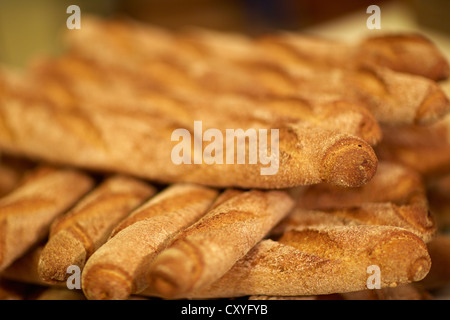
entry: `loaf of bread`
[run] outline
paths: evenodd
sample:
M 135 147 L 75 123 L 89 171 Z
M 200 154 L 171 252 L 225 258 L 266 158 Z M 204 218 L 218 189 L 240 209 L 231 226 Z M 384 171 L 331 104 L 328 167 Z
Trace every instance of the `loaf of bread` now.
M 376 175 L 369 183 L 362 187 L 348 190 L 323 184 L 308 187 L 298 196 L 296 207 L 277 227 L 272 230 L 272 236 L 277 236 L 289 229 L 299 226 L 344 225 L 357 225 L 361 224 L 394 226 L 404 228 L 420 237 L 425 242 L 429 242 L 434 236 L 438 228 L 434 214 L 430 210 L 425 186 L 420 176 L 413 170 L 398 164 L 386 162 L 380 162 Z
M 179 144 L 173 140 L 173 132 L 178 129 L 189 134 L 188 144 L 193 135 L 198 139 L 204 139 L 203 132 L 197 132 L 194 122 L 189 126 L 182 122 L 161 113 L 147 112 L 143 109 L 125 110 L 121 108 L 92 106 L 88 101 L 74 107 L 54 104 L 40 91 L 35 94 L 29 90 L 18 90 L 17 85 L 10 87 L 0 103 L 0 112 L 8 129 L 0 132 L 0 149 L 11 153 L 40 159 L 50 162 L 67 164 L 93 170 L 112 171 L 136 176 L 161 183 L 187 182 L 219 187 L 266 188 L 282 188 L 324 182 L 346 186 L 360 186 L 368 182 L 374 175 L 377 165 L 377 158 L 371 146 L 361 138 L 305 124 L 274 123 L 264 126 L 257 122 L 257 129 L 265 129 L 266 137 L 258 133 L 254 146 L 261 145 L 267 149 L 265 157 L 263 151 L 256 154 L 262 161 L 238 163 L 237 152 L 227 153 L 227 139 L 216 148 L 216 157 L 235 156 L 228 162 L 208 164 L 205 160 L 195 164 L 197 158 L 209 154 L 207 148 L 210 144 L 203 143 L 188 159 L 190 163 L 178 164 L 172 158 L 173 148 Z M 241 130 L 254 129 L 255 119 L 249 119 Z M 250 143 L 245 143 L 244 152 L 249 158 Z M 220 134 L 226 138 L 226 127 L 219 127 Z M 54 145 L 60 146 L 55 150 Z

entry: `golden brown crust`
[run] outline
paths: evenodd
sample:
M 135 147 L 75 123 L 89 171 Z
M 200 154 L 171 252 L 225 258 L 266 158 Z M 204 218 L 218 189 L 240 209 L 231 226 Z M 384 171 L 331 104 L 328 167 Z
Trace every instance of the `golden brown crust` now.
M 439 85 L 433 81 L 423 77 L 396 72 L 389 69 L 377 66 L 368 66 L 344 75 L 341 84 L 346 85 L 350 84 L 354 87 L 352 93 L 354 97 L 352 101 L 364 101 L 369 109 L 380 123 L 393 125 L 410 124 L 416 124 L 425 125 L 437 122 L 449 112 L 450 108 L 450 103 L 447 96 Z
M 420 280 L 426 275 L 430 267 L 430 259 L 425 245 L 418 237 L 403 229 L 383 226 L 336 227 L 302 228 L 290 231 L 278 242 L 270 240 L 263 240 L 238 262 L 220 279 L 207 288 L 191 293 L 188 298 L 217 298 L 256 295 L 296 296 L 301 295 L 311 295 L 358 291 L 366 288 L 368 278 L 367 267 L 374 265 L 379 266 L 381 271 L 381 287 L 388 287 Z M 144 292 L 154 296 L 154 291 Z
M 383 225 L 403 228 L 413 233 L 422 239 L 426 243 L 430 242 L 434 237 L 437 229 L 437 225 L 434 218 L 429 213 L 427 207 L 420 204 L 415 204 L 400 206 L 390 203 L 366 203 L 356 207 L 330 210 L 309 210 L 297 208 L 271 232 L 271 236 L 276 237 L 286 231 L 299 226 L 327 226 L 340 225 L 344 226 L 361 225 Z
M 73 264 L 83 269 L 86 260 L 107 240 L 113 228 L 135 208 L 156 192 L 155 188 L 142 181 L 129 177 L 116 175 L 108 178 L 100 185 L 90 193 L 65 215 L 56 219 L 52 224 L 48 241 L 45 246 L 40 258 L 38 269 L 41 278 L 46 282 L 64 281 L 68 278 L 67 268 Z
M 114 35 L 106 34 L 107 24 L 100 21 L 90 21 L 88 31 L 73 38 L 68 45 L 78 54 L 103 64 L 138 72 L 143 62 L 156 64 L 155 68 L 159 67 L 158 75 L 168 75 L 167 83 L 175 81 L 184 87 L 194 88 L 197 95 L 205 87 L 216 92 L 231 92 L 253 96 L 293 96 L 307 99 L 322 98 L 330 95 L 354 104 L 367 106 L 379 121 L 393 124 L 404 123 L 432 123 L 450 110 L 450 104 L 444 93 L 434 81 L 417 75 L 395 71 L 373 61 L 369 63 L 356 63 L 356 67 L 346 68 L 346 64 L 355 65 L 355 63 L 336 63 L 332 66 L 317 65 L 312 59 L 293 62 L 278 50 L 274 53 L 270 50 L 262 50 L 250 39 L 223 36 L 219 33 L 211 35 L 206 32 L 192 32 L 187 36 L 183 34 L 166 34 L 162 51 L 145 47 L 141 50 L 132 45 L 135 40 L 130 30 L 130 25 L 112 22 L 122 33 L 121 43 L 114 41 Z M 107 54 L 95 49 L 99 42 L 90 47 L 85 45 L 91 37 L 96 38 L 101 36 L 104 45 L 110 48 Z M 223 39 L 238 49 L 225 50 L 226 46 L 218 46 L 216 38 Z M 140 58 L 129 62 L 127 54 L 134 54 Z M 354 55 L 349 53 L 350 59 L 354 59 Z M 192 85 L 192 78 L 197 81 Z
M 128 216 L 115 226 L 110 235 L 109 238 L 113 237 L 122 230 L 132 225 L 137 222 L 160 215 L 163 212 L 173 212 L 196 203 L 202 208 L 204 205 L 203 200 L 209 202 L 211 197 L 218 193 L 218 191 L 214 191 L 208 188 L 187 183 L 177 183 L 166 187 L 163 191 L 158 193 L 151 199 L 132 212 Z
M 435 178 L 428 181 L 427 188 L 427 195 L 431 209 L 436 218 L 437 224 L 440 230 L 444 232 L 450 228 L 450 175 L 444 175 L 444 176 Z
M 2 245 L 0 249 L 1 255 L 0 268 L 3 269 L 10 264 L 32 246 L 44 238 L 53 219 L 67 210 L 74 204 L 87 192 L 93 187 L 93 179 L 86 174 L 72 169 L 60 169 L 47 166 L 41 166 L 25 177 L 24 182 L 10 194 L 0 200 L 0 217 L 2 229 L 0 244 Z
M 110 209 L 108 205 L 120 209 L 124 209 L 125 213 L 120 217 L 116 219 L 122 221 L 124 217 L 128 216 L 128 212 L 137 207 L 144 201 L 153 196 L 157 191 L 157 189 L 145 181 L 124 175 L 114 174 L 115 175 L 105 177 L 103 181 L 70 211 L 63 216 L 59 217 L 53 221 L 50 230 L 50 237 L 62 230 L 73 226 L 82 219 L 90 220 L 89 218 L 95 218 L 94 212 L 96 213 L 97 206 L 105 205 L 104 209 Z M 114 214 L 108 213 L 108 222 L 111 222 Z M 90 224 L 86 227 L 94 227 L 94 225 Z
M 329 259 L 335 259 L 347 254 L 351 256 L 354 254 L 366 254 L 372 259 L 373 265 L 379 266 L 384 272 L 388 271 L 395 273 L 395 264 L 399 268 L 404 268 L 403 282 L 418 281 L 424 278 L 428 272 L 431 265 L 431 261 L 427 251 L 425 243 L 413 234 L 400 228 L 385 226 L 378 226 L 332 227 L 324 226 L 326 227 L 306 228 L 299 228 L 285 233 L 279 240 L 279 242 L 293 246 L 302 251 L 310 253 L 321 252 L 322 256 Z M 405 263 L 402 255 L 410 253 L 413 260 L 408 263 Z M 348 246 L 342 246 L 343 243 L 352 244 Z M 385 279 L 382 281 L 386 281 L 386 274 L 384 274 Z M 386 264 L 390 266 L 383 266 Z
M 186 128 L 192 135 L 193 127 L 163 114 L 159 114 L 160 118 L 156 118 L 154 113 L 136 109 L 136 114 L 121 108 L 94 108 L 87 111 L 88 102 L 83 108 L 69 109 L 51 104 L 32 96 L 24 100 L 23 94 L 16 92 L 7 98 L 9 103 L 0 105 L 5 114 L 12 131 L 16 133 L 14 140 L 0 134 L 0 147 L 7 151 L 39 158 L 52 162 L 69 164 L 90 169 L 118 172 L 137 176 L 163 183 L 188 182 L 220 187 L 265 188 L 282 188 L 305 184 L 311 184 L 323 181 L 348 186 L 358 186 L 367 182 L 375 171 L 377 159 L 371 147 L 363 139 L 305 124 L 263 123 L 257 118 L 243 119 L 242 128 L 260 128 L 268 130 L 279 130 L 279 159 L 273 159 L 274 172 L 270 175 L 261 175 L 261 169 L 268 166 L 259 162 L 253 165 L 247 161 L 244 165 L 224 164 L 206 164 L 176 165 L 170 160 L 172 149 L 177 143 L 172 142 L 171 135 L 175 129 Z M 329 152 L 329 148 L 333 148 L 333 154 L 343 153 L 346 157 L 326 157 L 326 170 L 322 169 L 322 160 Z M 226 126 L 218 128 L 225 137 Z M 341 171 L 330 169 L 334 167 L 346 169 Z M 60 145 L 57 151 L 53 145 Z M 44 126 L 49 122 L 52 126 Z
M 339 188 L 324 184 L 307 187 L 298 197 L 296 207 L 272 232 L 273 236 L 280 235 L 283 231 L 297 226 L 336 225 L 357 225 L 361 224 L 376 225 L 386 225 L 404 228 L 420 237 L 423 241 L 428 242 L 432 239 L 436 232 L 438 227 L 436 220 L 430 209 L 424 184 L 420 176 L 415 171 L 395 163 L 381 162 L 376 175 L 369 183 L 362 187 L 349 189 Z
M 323 69 L 339 67 L 340 68 L 353 68 L 356 62 L 353 58 L 354 52 L 359 47 L 354 47 L 350 44 L 322 37 L 301 34 L 290 32 L 279 32 L 258 37 L 254 45 L 261 48 L 266 56 L 271 59 L 286 67 L 291 66 L 301 66 L 305 67 L 312 66 L 315 68 Z
M 49 283 L 42 280 L 38 273 L 38 266 L 40 255 L 44 246 L 45 241 L 42 243 L 40 243 L 31 248 L 24 254 L 18 258 L 1 272 L 1 278 L 16 282 L 30 285 L 45 286 L 49 285 Z
M 279 58 L 283 56 L 285 61 L 293 61 L 298 64 L 313 65 L 324 68 L 337 67 L 350 69 L 366 65 L 376 65 L 386 67 L 395 71 L 422 76 L 437 81 L 447 79 L 450 71 L 447 59 L 431 41 L 423 35 L 411 33 L 383 34 L 383 35 L 367 37 L 355 43 L 346 43 L 322 37 L 304 35 L 286 32 L 278 33 L 258 38 L 258 44 L 263 47 L 268 54 Z

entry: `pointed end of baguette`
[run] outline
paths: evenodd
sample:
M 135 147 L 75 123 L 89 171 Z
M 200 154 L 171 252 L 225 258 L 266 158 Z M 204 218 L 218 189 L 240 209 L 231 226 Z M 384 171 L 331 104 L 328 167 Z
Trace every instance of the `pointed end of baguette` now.
M 49 239 L 40 256 L 38 267 L 38 273 L 41 279 L 46 282 L 52 283 L 65 282 L 70 275 L 67 270 L 71 266 L 78 266 L 81 270 L 86 262 L 87 253 L 82 243 L 71 233 L 65 230 L 61 230 Z
M 419 125 L 428 125 L 434 123 L 446 115 L 450 110 L 450 102 L 448 98 L 442 89 L 437 85 L 432 85 L 430 91 L 421 104 L 419 108 L 416 113 L 415 123 Z
M 374 264 L 379 266 L 381 270 L 385 272 L 384 281 L 389 285 L 395 283 L 403 283 L 416 282 L 422 280 L 429 273 L 431 266 L 431 259 L 425 242 L 417 235 L 405 229 L 396 227 L 380 226 L 385 230 L 380 235 L 380 241 L 372 245 L 371 255 Z
M 450 76 L 450 66 L 447 60 L 448 59 L 441 57 L 443 58 L 437 59 L 433 66 L 429 68 L 429 73 L 423 75 L 435 81 L 442 81 L 447 80 Z
M 82 283 L 84 293 L 89 300 L 127 300 L 132 293 L 132 282 L 130 276 L 122 270 L 115 267 L 111 269 L 107 266 L 99 264 L 100 265 L 95 265 L 87 270 L 83 271 L 83 276 Z
M 324 182 L 334 185 L 346 187 L 359 187 L 364 185 L 372 179 L 376 172 L 377 168 L 378 160 L 374 151 L 366 142 L 359 139 L 351 138 L 341 139 L 328 150 L 322 162 L 322 176 Z
M 425 278 L 425 277 L 429 272 L 431 264 L 430 259 L 425 258 L 427 257 L 418 258 L 418 259 L 412 263 L 409 269 L 409 275 L 408 280 L 412 282 L 416 282 L 421 280 Z
M 151 290 L 157 295 L 164 298 L 169 299 L 175 298 L 187 292 L 193 285 L 195 271 L 196 269 L 195 264 L 183 251 L 173 248 L 167 250 L 156 259 L 147 276 L 147 281 Z

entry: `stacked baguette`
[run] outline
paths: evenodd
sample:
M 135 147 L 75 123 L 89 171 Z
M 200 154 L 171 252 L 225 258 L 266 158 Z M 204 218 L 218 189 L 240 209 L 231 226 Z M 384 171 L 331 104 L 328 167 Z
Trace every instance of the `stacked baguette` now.
M 448 63 L 433 43 L 419 35 L 383 35 L 351 44 L 282 32 L 256 38 L 197 29 L 168 31 L 130 21 L 101 20 L 93 17 L 84 19 L 82 30 L 66 33 L 67 52 L 57 57 L 40 57 L 19 73 L 4 68 L 0 74 L 0 276 L 0 299 L 89 299 L 93 300 L 246 298 L 251 299 L 433 299 L 436 291 L 450 285 L 448 247 L 450 180 L 450 103 L 439 82 L 449 77 Z M 202 139 L 194 122 L 202 121 L 202 130 L 213 129 L 225 136 L 228 129 L 279 130 L 277 145 L 270 144 L 271 158 L 279 168 L 274 174 L 261 174 L 267 163 L 239 163 L 236 153 L 231 164 L 197 162 L 194 148 L 190 164 L 175 164 L 171 159 L 174 129 L 183 129 L 190 133 L 194 142 Z M 249 160 L 252 150 L 246 143 L 244 149 Z M 226 147 L 214 151 L 224 156 Z M 256 141 L 260 149 L 263 142 L 260 135 Z

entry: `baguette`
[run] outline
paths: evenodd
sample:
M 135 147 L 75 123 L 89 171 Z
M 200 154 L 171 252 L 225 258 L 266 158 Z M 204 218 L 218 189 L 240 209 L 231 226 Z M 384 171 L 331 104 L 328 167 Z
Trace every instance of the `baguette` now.
M 385 66 L 395 71 L 403 72 L 422 76 L 432 80 L 439 81 L 447 79 L 450 71 L 447 59 L 431 41 L 423 35 L 417 34 L 392 34 L 379 36 L 368 37 L 360 42 L 359 47 L 358 60 L 361 64 L 370 61 L 378 65 Z
M 278 241 L 263 240 L 233 266 L 224 276 L 208 287 L 187 295 L 188 298 L 220 298 L 252 295 L 303 296 L 319 295 L 357 291 L 367 289 L 368 278 L 367 267 L 374 265 L 379 266 L 381 274 L 380 283 L 381 288 L 422 280 L 429 271 L 431 262 L 425 244 L 415 235 L 403 229 L 385 226 L 363 226 L 307 227 L 289 231 Z M 152 295 L 151 291 L 145 293 Z
M 153 262 L 147 275 L 149 290 L 154 290 L 156 295 L 168 298 L 173 298 L 186 295 L 212 283 L 228 271 L 238 259 L 242 257 L 258 242 L 290 211 L 293 205 L 293 201 L 286 193 L 279 191 L 269 191 L 265 192 L 252 190 L 233 197 L 210 211 L 197 222 L 179 234 L 164 251 L 160 253 Z
M 323 210 L 308 210 L 301 208 L 297 208 L 290 213 L 277 227 L 272 230 L 271 237 L 277 237 L 288 230 L 302 226 L 330 226 L 339 225 L 343 226 L 362 225 L 382 225 L 403 228 L 413 233 L 420 238 L 426 243 L 432 241 L 436 233 L 437 225 L 434 218 L 423 203 L 426 200 L 423 198 L 411 204 L 400 206 L 390 203 L 366 203 L 359 206 L 345 209 Z
M 323 96 L 341 97 L 353 104 L 365 106 L 373 115 L 378 122 L 382 124 L 394 126 L 405 124 L 427 125 L 437 122 L 447 114 L 450 108 L 450 104 L 447 95 L 439 85 L 432 80 L 418 76 L 396 72 L 384 67 L 374 66 L 361 68 L 350 71 L 338 69 L 332 69 L 324 71 L 310 71 L 292 75 L 286 70 L 278 71 L 264 69 L 262 65 L 254 64 L 247 68 L 253 74 L 270 72 L 275 76 L 292 83 L 292 94 L 300 89 L 312 97 Z
M 230 40 L 226 43 L 238 42 L 233 46 L 217 46 L 212 38 L 194 33 L 187 35 L 166 33 L 161 45 L 152 50 L 150 46 L 136 47 L 133 43 L 138 40 L 134 38 L 132 31 L 138 30 L 140 25 L 116 22 L 87 21 L 86 30 L 76 35 L 68 35 L 68 46 L 71 51 L 102 64 L 140 72 L 142 64 L 152 66 L 143 73 L 157 70 L 158 79 L 167 79 L 167 83 L 178 83 L 181 88 L 186 87 L 190 90 L 205 87 L 216 92 L 237 92 L 253 96 L 293 96 L 302 98 L 319 97 L 333 95 L 356 104 L 366 106 L 380 122 L 393 124 L 408 123 L 426 124 L 435 122 L 450 110 L 450 104 L 445 94 L 433 80 L 416 75 L 397 72 L 382 65 L 369 64 L 350 70 L 335 67 L 319 68 L 303 63 L 300 67 L 294 64 L 283 65 L 283 57 L 261 57 L 262 50 L 256 50 L 253 42 L 247 39 Z M 108 33 L 111 27 L 121 35 L 117 40 L 117 34 Z M 192 86 L 192 77 L 196 77 L 199 84 Z M 96 49 L 100 46 L 108 47 L 108 52 Z M 147 32 L 143 31 L 138 33 L 139 39 Z M 127 59 L 131 54 L 136 59 Z M 154 34 L 149 30 L 148 37 Z
M 298 197 L 296 207 L 271 233 L 272 237 L 276 237 L 288 230 L 300 226 L 341 225 L 357 225 L 361 224 L 376 225 L 386 225 L 404 228 L 415 234 L 427 243 L 433 239 L 438 229 L 435 216 L 431 211 L 424 184 L 420 176 L 414 171 L 395 163 L 381 162 L 376 175 L 368 184 L 362 187 L 346 190 L 325 185 L 317 185 L 306 188 Z
M 282 92 L 270 92 L 265 94 L 301 97 L 305 95 L 318 99 L 323 96 L 344 100 L 359 106 L 365 106 L 373 115 L 378 122 L 389 125 L 410 124 L 426 125 L 437 122 L 449 112 L 450 104 L 447 95 L 439 85 L 432 80 L 418 76 L 400 73 L 380 66 L 363 67 L 350 71 L 338 69 L 332 69 L 321 71 L 309 71 L 293 74 L 288 70 L 275 68 L 258 63 L 244 63 L 246 73 L 252 75 L 252 83 L 259 83 L 266 91 L 270 88 L 283 88 Z
M 46 166 L 41 166 L 27 176 L 18 188 L 0 200 L 0 270 L 2 270 L 23 254 L 32 246 L 46 237 L 51 222 L 58 216 L 64 213 L 93 187 L 93 179 L 86 174 L 72 169 L 62 169 Z
M 87 298 L 91 300 L 122 300 L 127 299 L 133 294 L 138 293 L 146 288 L 145 274 L 155 256 L 166 246 L 168 241 L 176 234 L 191 224 L 204 214 L 217 196 L 217 190 L 199 186 L 186 184 L 175 184 L 164 190 L 138 208 L 116 228 L 107 242 L 96 251 L 92 255 L 87 261 L 82 273 L 82 289 Z
M 281 188 L 325 182 L 346 186 L 360 186 L 368 182 L 375 174 L 378 160 L 371 146 L 360 138 L 305 124 L 289 124 L 279 123 L 266 126 L 252 119 L 246 120 L 243 129 L 257 127 L 270 131 L 274 129 L 279 130 L 279 151 L 271 155 L 271 168 L 260 161 L 254 164 L 249 161 L 241 165 L 235 165 L 237 156 L 235 151 L 233 164 L 208 164 L 203 161 L 199 164 L 179 165 L 170 160 L 173 149 L 176 145 L 172 140 L 174 130 L 183 128 L 198 136 L 192 127 L 164 115 L 137 109 L 132 111 L 121 108 L 90 108 L 89 102 L 83 103 L 83 107 L 73 108 L 53 104 L 47 100 L 37 97 L 42 93 L 24 92 L 16 88 L 9 88 L 0 105 L 0 114 L 9 127 L 7 132 L 0 131 L 0 149 L 11 154 L 23 155 L 53 163 L 68 164 L 91 170 L 110 171 L 132 175 L 164 184 L 180 182 L 194 183 L 217 187 L 259 188 L 264 189 Z M 225 146 L 215 152 L 224 157 L 227 142 L 223 141 Z M 249 143 L 245 143 L 245 155 L 249 154 Z M 262 174 L 262 169 L 271 170 L 270 174 Z M 208 145 L 202 144 L 202 155 Z M 225 128 L 219 128 L 225 137 Z M 54 145 L 60 146 L 56 151 Z
M 91 16 L 85 18 L 83 33 L 68 32 L 64 34 L 67 45 L 76 52 L 86 54 L 90 57 L 97 55 L 105 46 L 117 48 L 121 54 L 126 55 L 131 51 L 135 53 L 134 58 L 140 63 L 149 57 L 160 57 L 177 50 L 184 56 L 199 54 L 218 56 L 224 59 L 241 60 L 259 59 L 279 63 L 292 62 L 288 67 L 292 68 L 299 64 L 303 67 L 326 67 L 352 68 L 366 64 L 384 66 L 396 71 L 423 76 L 436 81 L 446 79 L 449 75 L 449 67 L 446 58 L 433 42 L 423 35 L 412 33 L 385 34 L 376 36 L 369 36 L 352 43 L 337 41 L 328 38 L 284 31 L 273 32 L 256 37 L 251 37 L 241 34 L 208 30 L 196 27 L 185 28 L 177 32 L 171 32 L 165 29 L 131 20 L 102 20 Z M 103 51 L 104 57 L 111 60 L 115 57 L 108 52 Z M 131 63 L 128 58 L 122 63 Z M 87 46 L 86 40 L 91 40 Z
M 67 281 L 67 268 L 72 265 L 77 265 L 82 270 L 86 261 L 108 238 L 113 228 L 135 208 L 156 192 L 155 188 L 142 181 L 126 176 L 115 175 L 108 178 L 99 186 L 90 193 L 65 215 L 57 218 L 51 225 L 49 238 L 41 254 L 38 269 L 40 276 L 44 281 L 50 282 Z
M 231 61 L 235 68 L 226 68 L 227 72 L 236 69 L 243 69 L 252 79 L 252 83 L 260 84 L 268 92 L 274 88 L 282 88 L 282 90 L 271 94 L 294 95 L 304 91 L 308 96 L 335 95 L 344 95 L 346 100 L 360 105 L 365 104 L 380 122 L 396 124 L 401 123 L 410 123 L 427 124 L 435 122 L 450 111 L 450 104 L 445 93 L 433 80 L 420 76 L 398 72 L 381 65 L 366 63 L 354 68 L 347 69 L 337 66 L 315 67 L 303 62 L 299 65 L 290 63 L 284 64 L 285 55 L 280 56 L 276 54 L 269 59 L 259 59 L 256 53 L 253 57 L 243 58 L 237 62 Z M 210 37 L 194 36 L 189 39 L 194 38 L 195 45 L 200 46 L 200 55 L 205 56 L 204 48 L 208 47 L 208 41 L 212 41 Z M 224 50 L 208 50 L 206 54 L 230 62 L 229 55 L 220 54 Z
M 111 232 L 109 239 L 113 238 L 119 232 L 137 222 L 160 215 L 165 211 L 174 212 L 188 205 L 197 205 L 199 206 L 194 208 L 203 208 L 212 202 L 213 198 L 218 195 L 218 191 L 203 187 L 186 183 L 179 183 L 170 185 L 144 204 L 135 210 L 119 223 L 114 228 Z
M 428 125 L 436 122 L 443 118 L 450 110 L 450 103 L 446 94 L 438 84 L 431 80 L 418 76 L 405 74 L 393 71 L 387 68 L 379 67 L 363 68 L 352 75 L 348 81 L 354 85 L 354 91 L 355 99 L 350 101 L 366 101 L 369 109 L 380 123 L 384 123 L 393 125 L 408 124 Z

